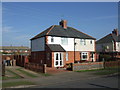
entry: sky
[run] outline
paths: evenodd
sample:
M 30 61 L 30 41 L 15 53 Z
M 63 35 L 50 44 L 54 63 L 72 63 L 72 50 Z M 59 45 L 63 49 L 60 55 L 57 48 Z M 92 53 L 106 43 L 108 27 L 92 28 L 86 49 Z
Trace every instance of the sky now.
M 60 20 L 63 19 L 67 20 L 67 25 L 74 28 L 91 36 L 97 39 L 97 40 L 108 34 L 112 32 L 113 29 L 118 28 L 118 3 L 116 2 L 3 2 L 2 5 L 2 45 L 5 46 L 11 46 L 9 45 L 16 46 L 26 46 L 30 47 L 30 39 L 36 35 L 50 27 L 52 25 L 59 25 Z

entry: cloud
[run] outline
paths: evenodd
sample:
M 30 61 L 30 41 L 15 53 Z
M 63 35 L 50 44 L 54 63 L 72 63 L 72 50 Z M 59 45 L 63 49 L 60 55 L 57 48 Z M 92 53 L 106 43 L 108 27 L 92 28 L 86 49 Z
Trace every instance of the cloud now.
M 31 35 L 29 35 L 25 34 L 27 35 L 23 34 L 25 35 L 20 35 L 14 38 L 14 39 L 19 40 L 29 40 L 31 37 Z
M 2 32 L 5 33 L 9 33 L 18 32 L 17 30 L 16 32 L 12 26 L 3 26 L 2 28 Z

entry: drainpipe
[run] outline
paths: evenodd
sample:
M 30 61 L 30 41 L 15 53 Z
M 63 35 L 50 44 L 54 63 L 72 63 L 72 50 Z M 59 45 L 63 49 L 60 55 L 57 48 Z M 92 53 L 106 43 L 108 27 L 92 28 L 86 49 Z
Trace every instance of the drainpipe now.
M 75 42 L 75 37 L 74 39 L 74 63 L 75 61 L 75 54 L 76 56 L 75 51 L 75 47 L 76 43 Z

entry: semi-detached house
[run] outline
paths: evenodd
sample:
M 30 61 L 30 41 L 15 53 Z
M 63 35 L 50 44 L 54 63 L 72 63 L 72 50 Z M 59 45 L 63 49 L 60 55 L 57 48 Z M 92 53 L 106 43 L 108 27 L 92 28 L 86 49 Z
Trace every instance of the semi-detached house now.
M 112 31 L 113 32 L 100 39 L 96 42 L 96 46 L 97 52 L 109 52 L 110 53 L 111 52 L 115 53 L 116 52 L 120 53 L 120 35 L 118 31 L 118 29 L 115 29 Z
M 89 61 L 94 62 L 96 61 L 96 54 L 95 43 L 96 39 L 82 32 L 71 27 L 68 27 L 67 25 L 67 21 L 65 20 L 61 20 L 59 23 L 59 25 L 53 25 L 44 31 L 37 35 L 31 39 L 31 62 L 34 63 L 38 63 L 42 65 L 45 64 L 47 64 L 48 67 L 63 67 L 67 64 L 72 63 L 80 63 L 85 61 Z

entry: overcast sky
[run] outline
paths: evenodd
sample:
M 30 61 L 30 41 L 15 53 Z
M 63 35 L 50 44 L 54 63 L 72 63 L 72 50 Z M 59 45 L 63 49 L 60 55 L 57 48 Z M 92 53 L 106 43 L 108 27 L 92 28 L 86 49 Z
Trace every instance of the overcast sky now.
M 9 3 L 5 3 L 5 1 L 2 5 L 2 23 L 3 27 L 2 28 L 2 37 L 3 43 L 2 41 L 3 46 L 7 46 L 11 45 L 16 46 L 30 46 L 30 39 L 41 32 L 46 29 L 52 25 L 58 25 L 60 20 L 63 19 L 67 20 L 68 22 L 68 26 L 75 28 L 97 39 L 97 40 L 106 35 L 110 33 L 111 33 L 114 28 L 118 28 L 118 3 L 116 2 L 83 2 L 70 2 L 62 2 L 45 2 L 47 3 L 39 2 L 35 2 L 37 3 L 31 2 L 27 2 Z

